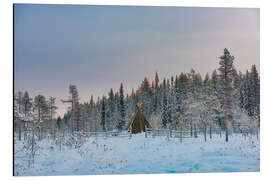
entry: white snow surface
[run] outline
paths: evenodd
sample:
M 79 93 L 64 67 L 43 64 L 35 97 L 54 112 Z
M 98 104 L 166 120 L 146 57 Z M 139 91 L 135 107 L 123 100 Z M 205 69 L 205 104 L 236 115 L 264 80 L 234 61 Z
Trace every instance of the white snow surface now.
M 22 150 L 24 145 L 23 141 L 16 141 L 14 147 L 14 172 L 16 176 L 36 176 L 59 175 L 83 175 L 106 174 L 131 174 L 176 173 L 191 173 L 214 172 L 247 172 L 260 170 L 260 152 L 259 141 L 256 136 L 252 136 L 245 138 L 239 134 L 229 135 L 229 142 L 225 142 L 224 134 L 221 139 L 218 135 L 213 135 L 212 139 L 207 138 L 205 143 L 202 135 L 197 138 L 185 138 L 181 144 L 178 138 L 172 138 L 168 140 L 166 137 L 145 138 L 145 134 L 137 134 L 130 137 L 112 137 L 106 139 L 102 137 L 89 137 L 86 142 L 79 148 L 62 146 L 60 151 L 60 147 L 55 145 L 54 141 L 47 139 L 37 142 L 39 147 L 35 156 L 34 163 L 29 167 L 26 152 Z

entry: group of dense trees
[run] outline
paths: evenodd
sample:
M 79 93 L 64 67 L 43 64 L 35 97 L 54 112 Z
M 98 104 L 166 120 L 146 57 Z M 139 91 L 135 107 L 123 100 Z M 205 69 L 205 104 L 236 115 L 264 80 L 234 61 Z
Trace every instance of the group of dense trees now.
M 228 138 L 229 131 L 234 129 L 234 124 L 245 123 L 250 126 L 250 119 L 259 129 L 260 105 L 260 79 L 255 64 L 244 74 L 238 72 L 233 65 L 234 58 L 226 48 L 219 62 L 220 66 L 218 70 L 214 70 L 210 76 L 207 72 L 204 78 L 197 72 L 193 69 L 188 73 L 180 73 L 174 77 L 164 78 L 161 82 L 157 72 L 151 84 L 146 76 L 136 91 L 133 88 L 131 94 L 125 93 L 123 84 L 121 82 L 119 90 L 115 92 L 111 89 L 106 97 L 98 98 L 95 102 L 93 95 L 88 103 L 80 103 L 78 91 L 76 85 L 70 85 L 69 89 L 70 99 L 61 101 L 64 103 L 70 103 L 70 108 L 64 116 L 55 120 L 55 127 L 60 128 L 67 128 L 70 132 L 79 131 L 91 132 L 92 131 L 104 131 L 121 130 L 126 129 L 127 124 L 132 118 L 136 111 L 136 103 L 142 103 L 143 112 L 153 128 L 166 128 L 178 130 L 189 130 L 191 135 L 196 137 L 199 130 L 203 130 L 206 134 L 206 129 L 209 128 L 211 134 L 214 129 L 226 130 L 226 142 Z M 22 114 L 26 117 L 32 116 L 37 122 L 54 119 L 55 109 L 56 111 L 55 100 L 52 96 L 48 101 L 43 95 L 38 95 L 32 100 L 27 93 L 18 92 L 15 97 L 15 112 Z M 241 121 L 241 114 L 247 115 L 245 119 Z
M 51 132 L 54 130 L 50 127 L 54 124 L 56 111 L 57 108 L 55 104 L 55 98 L 51 97 L 47 100 L 45 96 L 41 95 L 38 95 L 33 98 L 30 98 L 29 94 L 26 90 L 24 93 L 20 92 L 14 95 L 14 101 L 15 99 L 14 108 L 14 126 L 16 131 L 17 129 L 19 136 L 19 140 L 21 140 L 22 131 L 23 132 L 34 128 L 32 124 L 35 123 L 35 129 L 37 129 L 39 138 L 42 138 L 42 133 Z

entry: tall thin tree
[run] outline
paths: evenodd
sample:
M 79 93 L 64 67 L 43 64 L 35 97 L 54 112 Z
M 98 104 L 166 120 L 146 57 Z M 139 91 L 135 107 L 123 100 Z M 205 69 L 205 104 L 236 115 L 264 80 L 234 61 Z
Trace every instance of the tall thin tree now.
M 220 71 L 220 77 L 222 93 L 223 98 L 223 102 L 225 113 L 225 122 L 226 138 L 226 142 L 228 142 L 228 137 L 229 129 L 228 131 L 229 121 L 229 114 L 231 113 L 232 89 L 233 70 L 233 66 L 234 56 L 231 55 L 229 51 L 225 48 L 224 50 L 224 54 L 220 57 L 220 61 L 219 62 L 220 66 L 218 70 Z

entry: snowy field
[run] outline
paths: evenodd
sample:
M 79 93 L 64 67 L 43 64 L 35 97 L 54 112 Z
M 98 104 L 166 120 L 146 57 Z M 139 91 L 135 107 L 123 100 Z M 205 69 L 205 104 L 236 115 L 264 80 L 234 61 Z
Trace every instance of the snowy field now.
M 166 173 L 184 173 L 219 172 L 239 172 L 260 171 L 260 155 L 259 140 L 254 136 L 245 138 L 241 135 L 230 135 L 228 144 L 224 141 L 224 135 L 221 139 L 219 135 L 215 135 L 205 143 L 202 135 L 197 138 L 184 138 L 182 143 L 176 138 L 167 139 L 166 137 L 145 138 L 143 134 L 132 135 L 132 138 L 126 137 L 112 137 L 106 139 L 102 137 L 90 137 L 82 146 L 78 148 L 62 146 L 56 146 L 52 140 L 45 139 L 37 143 L 38 147 L 35 156 L 34 161 L 29 164 L 30 160 L 23 147 L 23 141 L 16 141 L 15 146 L 15 153 L 14 168 L 15 176 L 35 176 L 58 175 L 81 175 L 104 174 L 133 174 Z

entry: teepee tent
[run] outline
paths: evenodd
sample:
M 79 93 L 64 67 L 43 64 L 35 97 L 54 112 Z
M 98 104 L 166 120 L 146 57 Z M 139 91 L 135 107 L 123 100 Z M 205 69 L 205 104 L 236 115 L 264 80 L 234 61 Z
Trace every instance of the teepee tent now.
M 141 109 L 141 104 L 138 103 L 137 106 L 137 111 L 135 115 L 128 125 L 127 128 L 131 130 L 132 134 L 140 133 L 141 132 L 145 132 L 145 129 L 148 128 L 152 128 L 148 121 L 146 119 Z

